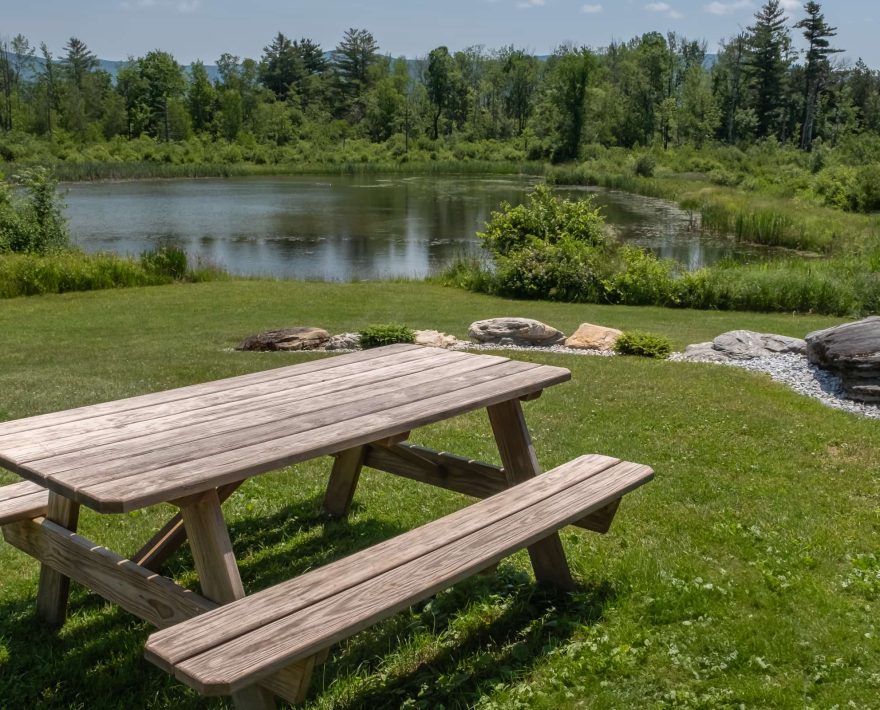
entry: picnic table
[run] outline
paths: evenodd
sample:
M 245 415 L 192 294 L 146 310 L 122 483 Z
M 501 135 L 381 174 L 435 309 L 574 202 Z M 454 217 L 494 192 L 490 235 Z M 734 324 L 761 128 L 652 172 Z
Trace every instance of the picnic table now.
M 499 357 L 408 345 L 394 345 L 0 424 L 0 465 L 26 480 L 0 488 L 0 522 L 6 540 L 41 562 L 36 609 L 49 624 L 64 623 L 70 578 L 161 629 L 148 642 L 147 657 L 203 693 L 231 693 L 239 707 L 271 707 L 273 693 L 295 702 L 303 699 L 311 672 L 332 643 L 493 563 L 516 549 L 527 548 L 538 580 L 569 589 L 573 584 L 556 530 L 571 523 L 600 532 L 607 530 L 621 496 L 652 477 L 647 467 L 600 456 L 583 457 L 541 477 L 520 402 L 539 396 L 543 389 L 571 378 L 567 369 Z M 343 517 L 348 512 L 363 465 L 486 500 L 446 518 L 263 592 L 245 597 L 221 503 L 250 477 L 324 455 L 335 456 L 323 502 L 328 515 Z M 76 534 L 80 505 L 101 513 L 123 513 L 159 503 L 172 503 L 180 512 L 129 558 Z M 405 443 L 412 429 L 485 407 L 503 464 L 495 466 Z M 188 539 L 202 594 L 187 590 L 156 571 Z

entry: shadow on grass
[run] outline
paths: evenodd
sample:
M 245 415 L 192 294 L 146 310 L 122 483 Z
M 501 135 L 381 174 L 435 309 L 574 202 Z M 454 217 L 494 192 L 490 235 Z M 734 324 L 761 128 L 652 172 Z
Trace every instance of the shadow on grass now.
M 576 628 L 600 618 L 612 594 L 607 584 L 584 589 L 573 595 L 558 595 L 536 586 L 528 575 L 505 566 L 497 575 L 473 578 L 358 635 L 331 652 L 331 660 L 315 673 L 312 695 L 329 693 L 331 706 L 353 708 L 398 707 L 406 698 L 417 698 L 416 707 L 461 707 L 472 704 L 482 693 L 529 670 L 552 648 L 565 643 Z M 201 708 L 228 707 L 226 700 L 201 698 L 143 659 L 143 647 L 153 627 L 73 584 L 67 622 L 59 632 L 49 629 L 35 614 L 36 584 L 18 583 L 19 593 L 0 604 L 0 708 Z M 322 514 L 318 497 L 283 507 L 269 517 L 239 520 L 230 527 L 246 588 L 256 591 L 403 532 L 401 526 L 366 519 L 351 523 L 330 521 Z M 164 574 L 175 575 L 191 570 L 191 556 L 186 545 L 167 563 Z

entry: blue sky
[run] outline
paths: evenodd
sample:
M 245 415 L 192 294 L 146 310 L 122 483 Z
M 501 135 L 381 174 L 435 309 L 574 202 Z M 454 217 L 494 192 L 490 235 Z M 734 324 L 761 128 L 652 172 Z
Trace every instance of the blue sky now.
M 43 40 L 57 55 L 70 35 L 80 38 L 102 59 L 122 59 L 158 48 L 169 51 L 184 64 L 199 58 L 210 64 L 225 50 L 242 57 L 258 58 L 274 34 L 280 31 L 291 37 L 307 36 L 331 50 L 347 27 L 362 27 L 372 31 L 384 53 L 416 57 L 443 43 L 453 50 L 480 43 L 491 49 L 510 43 L 543 55 L 565 40 L 596 47 L 652 30 L 674 30 L 690 38 L 704 38 L 713 52 L 719 40 L 749 25 L 759 4 L 757 0 L 437 0 L 382 0 L 370 2 L 342 2 L 338 0 L 38 0 L 22 2 L 2 1 L 5 6 L 0 14 L 0 37 L 7 39 L 21 32 L 36 46 Z M 880 69 L 880 4 L 877 0 L 831 0 L 822 4 L 828 21 L 839 28 L 835 44 L 848 50 L 843 56 L 852 62 L 860 55 L 871 67 Z M 782 0 L 783 5 L 800 18 L 802 2 Z

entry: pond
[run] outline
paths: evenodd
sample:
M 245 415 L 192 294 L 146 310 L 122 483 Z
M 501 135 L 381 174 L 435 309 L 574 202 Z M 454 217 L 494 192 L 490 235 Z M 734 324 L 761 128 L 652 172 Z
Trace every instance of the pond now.
M 420 278 L 435 273 L 459 256 L 481 254 L 480 244 L 475 235 L 501 201 L 522 203 L 535 179 L 511 177 L 437 176 L 298 176 L 187 180 L 158 180 L 106 183 L 78 183 L 65 186 L 66 212 L 74 242 L 87 252 L 108 251 L 135 255 L 163 244 L 174 244 L 235 274 L 290 278 L 347 281 L 405 277 Z M 726 257 L 749 258 L 754 255 L 727 240 L 702 234 L 689 213 L 666 201 L 599 189 L 562 188 L 558 192 L 572 196 L 592 195 L 622 239 L 675 259 L 693 270 Z

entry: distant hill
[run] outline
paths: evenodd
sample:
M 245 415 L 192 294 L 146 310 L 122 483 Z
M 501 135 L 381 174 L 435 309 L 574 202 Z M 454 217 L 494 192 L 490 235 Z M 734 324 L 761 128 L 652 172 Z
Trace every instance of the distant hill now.
M 120 69 L 127 64 L 127 60 L 112 60 L 98 59 L 98 68 L 110 74 L 114 81 Z M 34 57 L 30 63 L 30 70 L 23 72 L 23 78 L 27 81 L 33 79 L 35 75 L 39 73 L 45 63 L 42 57 Z M 213 82 L 218 81 L 220 77 L 218 67 L 212 64 L 204 64 L 209 78 Z M 706 54 L 703 63 L 705 69 L 710 70 L 717 62 L 718 54 Z M 407 59 L 411 74 L 415 75 L 418 70 L 420 59 Z M 551 55 L 536 55 L 536 58 L 545 62 Z M 332 58 L 332 52 L 325 52 L 324 56 L 329 62 Z M 184 69 L 189 75 L 192 65 L 184 65 Z

